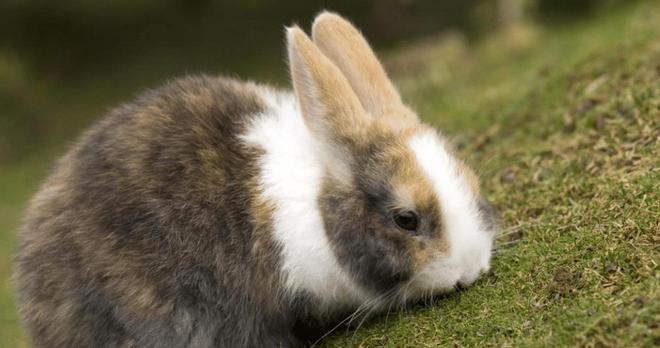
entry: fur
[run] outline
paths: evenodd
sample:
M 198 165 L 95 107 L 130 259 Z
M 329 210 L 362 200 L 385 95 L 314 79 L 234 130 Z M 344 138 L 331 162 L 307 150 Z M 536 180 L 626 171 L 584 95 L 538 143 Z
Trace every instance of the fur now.
M 321 315 L 327 311 L 336 311 L 356 306 L 368 299 L 368 295 L 352 281 L 351 277 L 339 264 L 330 246 L 328 238 L 324 231 L 323 222 L 318 203 L 324 169 L 317 142 L 306 127 L 293 95 L 274 91 L 264 91 L 269 111 L 259 115 L 243 137 L 246 144 L 256 147 L 264 152 L 260 159 L 261 175 L 261 183 L 265 197 L 275 203 L 276 209 L 273 217 L 275 237 L 282 247 L 282 265 L 287 291 L 293 294 L 304 290 L 318 300 L 316 311 Z
M 23 323 L 35 347 L 286 347 L 310 344 L 320 330 L 351 312 L 372 311 L 473 283 L 489 266 L 492 241 L 497 226 L 491 206 L 481 197 L 476 175 L 452 154 L 442 136 L 421 122 L 403 102 L 365 39 L 349 22 L 336 15 L 323 12 L 313 23 L 313 41 L 297 26 L 287 30 L 287 45 L 293 92 L 220 77 L 196 76 L 172 81 L 114 110 L 94 125 L 60 161 L 29 205 L 20 235 L 15 274 Z M 400 212 L 413 212 L 417 222 L 411 230 L 396 224 Z
M 433 188 L 442 203 L 442 214 L 449 246 L 449 253 L 432 261 L 419 272 L 413 287 L 425 292 L 429 289 L 450 290 L 457 284 L 467 286 L 473 283 L 480 274 L 489 270 L 489 266 L 494 231 L 488 222 L 484 222 L 479 209 L 479 197 L 475 195 L 466 178 L 461 175 L 459 162 L 449 152 L 444 142 L 434 131 L 428 130 L 417 134 L 409 140 L 409 144 L 419 164 L 433 183 Z

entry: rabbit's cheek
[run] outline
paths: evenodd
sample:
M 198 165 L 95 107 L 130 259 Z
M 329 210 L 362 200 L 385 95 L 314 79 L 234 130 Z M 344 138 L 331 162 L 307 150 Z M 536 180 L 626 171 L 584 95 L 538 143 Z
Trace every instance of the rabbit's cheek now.
M 429 264 L 435 261 L 439 256 L 446 255 L 448 251 L 448 244 L 446 240 L 447 239 L 437 238 L 430 239 L 421 237 L 423 238 L 416 238 L 413 240 L 411 253 L 414 260 L 414 268 L 417 273 Z
M 349 191 L 344 195 L 334 190 L 335 194 L 322 195 L 321 207 L 325 225 L 325 229 L 339 264 L 355 279 L 360 286 L 376 293 L 386 292 L 401 283 L 406 281 L 413 275 L 413 259 L 411 255 L 411 247 L 410 238 L 399 231 L 376 221 L 367 209 L 359 209 L 360 201 L 351 196 Z

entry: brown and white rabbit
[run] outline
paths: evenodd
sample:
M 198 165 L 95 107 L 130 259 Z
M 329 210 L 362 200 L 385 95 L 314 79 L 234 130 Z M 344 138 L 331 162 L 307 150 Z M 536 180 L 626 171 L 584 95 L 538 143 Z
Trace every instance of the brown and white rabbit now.
M 315 321 L 322 325 L 363 307 L 372 311 L 473 283 L 489 266 L 495 227 L 489 207 L 481 197 L 474 173 L 451 153 L 446 140 L 405 106 L 365 39 L 350 23 L 335 14 L 321 13 L 313 23 L 313 42 L 297 26 L 287 29 L 288 54 L 294 93 L 224 78 L 200 76 L 178 79 L 114 110 L 92 127 L 58 164 L 31 203 L 21 233 L 15 273 L 24 325 L 36 347 L 270 347 L 306 344 L 295 335 L 297 322 Z

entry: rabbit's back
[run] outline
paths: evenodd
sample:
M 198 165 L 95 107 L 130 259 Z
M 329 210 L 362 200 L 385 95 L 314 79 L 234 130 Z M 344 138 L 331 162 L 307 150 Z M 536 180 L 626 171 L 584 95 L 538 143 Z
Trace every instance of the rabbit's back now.
M 37 346 L 168 346 L 249 345 L 254 325 L 287 325 L 288 318 L 279 317 L 275 292 L 278 287 L 278 250 L 270 235 L 271 205 L 258 199 L 258 153 L 242 145 L 238 138 L 252 119 L 265 110 L 258 86 L 220 78 L 192 77 L 175 81 L 141 96 L 136 101 L 114 110 L 88 131 L 60 162 L 31 203 L 20 236 L 20 246 L 16 261 L 16 277 L 23 320 Z M 229 322 L 227 318 L 259 317 L 251 322 Z M 215 337 L 218 330 L 236 334 Z

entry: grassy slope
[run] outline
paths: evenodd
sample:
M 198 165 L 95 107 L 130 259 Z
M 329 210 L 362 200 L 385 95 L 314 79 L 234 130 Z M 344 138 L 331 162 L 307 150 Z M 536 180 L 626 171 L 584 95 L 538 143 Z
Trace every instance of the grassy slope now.
M 660 174 L 658 140 L 660 129 L 658 77 L 660 46 L 656 33 L 660 31 L 660 6 L 647 4 L 604 15 L 590 22 L 538 32 L 530 44 L 510 44 L 511 36 L 496 37 L 475 49 L 443 61 L 443 66 L 428 66 L 441 74 L 424 74 L 425 78 L 400 77 L 404 92 L 423 115 L 449 134 L 464 134 L 457 139 L 462 150 L 481 172 L 487 193 L 501 211 L 506 226 L 523 225 L 523 242 L 496 258 L 493 273 L 467 292 L 456 294 L 428 306 L 419 306 L 381 317 L 364 325 L 357 333 L 341 331 L 327 342 L 327 346 L 432 346 L 440 343 L 464 345 L 522 345 L 588 343 L 658 342 L 658 336 L 651 336 L 651 326 L 660 321 L 658 303 L 658 223 Z M 19 329 L 9 277 L 15 230 L 22 207 L 51 163 L 54 153 L 62 153 L 62 145 L 0 171 L 0 347 L 26 347 Z M 100 111 L 107 103 L 80 107 L 85 110 Z
M 511 46 L 511 35 L 502 35 L 447 63 L 452 74 L 438 81 L 428 78 L 405 90 L 423 113 L 441 128 L 468 133 L 457 140 L 472 164 L 480 170 L 485 190 L 502 214 L 505 226 L 522 226 L 521 232 L 501 239 L 523 237 L 520 243 L 495 257 L 493 272 L 467 291 L 436 301 L 431 305 L 417 306 L 379 317 L 355 331 L 342 330 L 325 343 L 328 347 L 359 346 L 419 347 L 443 345 L 474 346 L 552 346 L 563 345 L 606 346 L 656 346 L 660 344 L 660 284 L 658 270 L 660 259 L 660 39 L 660 5 L 648 3 L 602 15 L 588 22 L 537 32 L 533 42 L 504 54 L 500 48 Z

